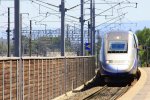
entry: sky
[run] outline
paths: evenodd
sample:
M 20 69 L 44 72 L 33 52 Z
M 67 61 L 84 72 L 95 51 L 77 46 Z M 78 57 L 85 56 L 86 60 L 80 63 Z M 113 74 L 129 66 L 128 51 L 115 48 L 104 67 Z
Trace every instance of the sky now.
M 101 23 L 104 23 L 111 19 L 112 19 L 124 13 L 128 13 L 126 15 L 118 18 L 107 23 L 107 24 L 114 23 L 125 23 L 127 24 L 122 25 L 120 24 L 120 27 L 116 26 L 119 28 L 123 28 L 126 27 L 130 28 L 132 27 L 136 27 L 138 28 L 136 24 L 133 23 L 135 23 L 145 21 L 150 21 L 150 15 L 148 11 L 150 8 L 149 3 L 150 5 L 150 0 L 95 0 L 96 3 L 120 2 L 125 3 L 129 2 L 134 2 L 138 3 L 138 7 L 136 8 L 135 9 L 135 4 L 122 4 L 119 6 L 114 7 L 113 11 L 113 15 L 112 13 L 112 9 L 102 14 L 103 16 L 100 16 L 96 17 L 96 26 L 100 25 L 100 27 L 96 27 L 102 29 L 106 27 L 107 25 L 102 26 L 104 25 Z M 51 28 L 55 29 L 56 28 L 60 28 L 60 16 L 59 9 L 54 7 L 52 7 L 46 4 L 44 4 L 35 0 L 32 0 L 35 2 L 31 2 L 31 0 L 21 0 L 20 7 L 21 8 L 20 12 L 23 13 L 23 28 L 29 28 L 29 20 L 33 20 L 33 28 L 37 29 L 44 29 L 46 26 L 49 30 Z M 7 27 L 7 9 L 8 7 L 12 7 L 11 10 L 11 28 L 13 28 L 14 12 L 13 10 L 14 4 L 13 0 L 0 0 L 0 30 L 5 30 Z M 77 8 L 70 10 L 66 12 L 66 24 L 69 24 L 72 28 L 73 26 L 80 27 L 79 19 L 78 19 L 80 16 L 80 7 L 77 7 Z M 103 11 L 115 5 L 116 4 L 96 4 L 96 14 L 98 14 Z M 65 0 L 66 8 L 70 8 L 78 4 L 80 4 L 80 0 Z M 59 6 L 61 0 L 41 0 L 41 1 Z M 83 12 L 86 14 L 85 19 L 89 19 L 89 3 L 88 1 L 85 5 L 86 10 Z M 47 7 L 49 8 L 47 8 L 38 5 L 41 4 Z M 87 26 L 87 22 L 85 22 L 85 29 Z M 69 17 L 70 16 L 75 16 L 75 18 Z M 107 27 L 106 30 L 109 28 L 111 28 L 111 26 L 109 27 Z M 109 16 L 104 16 L 105 15 L 111 15 Z M 52 11 L 55 10 L 57 11 Z M 121 21 L 120 19 L 121 17 Z
M 135 21 L 139 21 L 150 20 L 150 14 L 147 12 L 150 10 L 150 6 L 149 3 L 150 5 L 150 0 L 133 0 L 138 3 L 138 8 L 136 9 L 130 9 L 129 13 L 130 12 L 131 13 L 127 16 L 132 20 Z

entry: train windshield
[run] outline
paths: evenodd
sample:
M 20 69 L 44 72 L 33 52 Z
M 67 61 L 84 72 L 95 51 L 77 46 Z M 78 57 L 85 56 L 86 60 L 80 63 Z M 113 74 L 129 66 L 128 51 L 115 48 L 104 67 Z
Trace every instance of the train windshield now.
M 109 48 L 108 53 L 127 53 L 127 42 L 125 41 L 110 41 L 109 44 Z

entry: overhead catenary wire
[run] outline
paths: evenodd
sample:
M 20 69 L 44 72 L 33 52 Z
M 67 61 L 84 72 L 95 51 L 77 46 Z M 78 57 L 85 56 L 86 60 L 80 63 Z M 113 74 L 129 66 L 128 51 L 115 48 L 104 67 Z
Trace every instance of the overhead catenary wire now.
M 44 15 L 40 14 L 40 15 L 32 17 L 31 16 L 31 20 L 36 19 L 34 18 L 39 18 L 40 16 L 45 17 Z
M 126 6 L 119 8 L 116 10 L 121 10 L 128 7 L 132 7 L 136 8 L 138 6 Z
M 36 2 L 32 0 L 30 1 L 36 4 L 40 5 L 48 9 L 49 9 L 53 10 L 51 11 L 60 12 L 56 10 L 46 6 Z
M 56 12 L 59 12 L 58 14 L 60 14 L 60 12 L 58 11 L 49 7 L 46 6 L 38 3 L 32 0 L 30 0 L 34 3 L 40 5 L 48 9 L 50 9 Z M 64 14 L 67 16 L 75 19 L 79 19 L 79 18 L 68 14 Z M 59 18 L 61 17 L 55 14 L 55 16 L 59 17 Z
M 37 1 L 48 5 L 58 8 L 61 6 L 57 6 L 46 2 L 44 2 L 40 0 L 36 0 Z M 67 9 L 66 7 L 67 12 L 68 11 L 80 6 L 82 4 L 78 4 L 72 7 Z M 88 0 L 84 2 L 84 4 L 88 2 L 89 1 L 91 0 Z M 32 0 L 32 1 L 33 1 L 34 0 Z
M 44 7 L 50 9 L 54 11 L 59 12 L 59 11 L 53 9 L 38 3 L 32 0 L 31 1 Z M 51 6 L 59 8 L 60 7 L 49 3 L 44 2 L 40 0 L 35 0 L 41 2 L 48 5 L 52 5 Z M 80 19 L 76 17 L 68 14 L 65 14 L 66 16 L 71 17 L 75 19 Z M 72 9 L 81 5 L 82 4 L 79 4 L 75 6 L 65 10 L 67 10 L 67 11 Z M 86 3 L 90 0 L 88 0 L 83 3 Z
M 81 4 L 82 3 L 78 4 L 72 7 L 67 9 L 68 10 L 66 11 L 71 10 L 75 8 L 80 6 Z M 84 4 L 88 2 L 89 1 L 91 0 L 88 0 L 84 2 Z
M 99 16 L 105 12 L 121 4 L 122 3 L 124 2 L 119 2 L 121 3 L 118 3 L 115 5 L 105 10 L 100 13 L 95 15 L 95 17 Z M 91 20 L 90 19 L 90 18 L 86 20 L 85 21 Z
M 118 2 L 112 2 L 108 3 L 94 3 L 97 4 L 101 4 L 99 5 L 108 4 L 118 4 Z M 127 2 L 121 1 L 125 3 L 121 3 L 123 4 L 137 4 L 137 2 L 129 2 L 131 3 Z M 91 4 L 89 3 L 88 3 L 86 4 Z
M 43 21 L 44 19 L 48 17 L 47 15 L 47 17 L 43 16 L 43 17 L 45 17 L 39 21 L 38 20 L 34 21 L 39 23 L 42 22 L 61 22 L 59 21 Z M 72 19 L 66 18 L 66 22 L 71 22 L 76 23 L 74 22 L 78 23 L 78 21 Z M 39 15 L 39 16 L 32 17 L 31 19 L 34 20 L 34 19 L 39 17 L 40 16 L 41 16 L 43 15 Z
M 39 21 L 37 22 L 41 22 L 50 16 L 49 14 L 48 16 L 46 16 L 42 19 Z
M 79 19 L 80 18 L 67 14 L 65 15 L 67 16 L 75 19 Z
M 66 14 L 67 17 L 71 19 L 73 18 L 73 19 L 77 19 L 78 20 L 80 18 L 73 16 L 71 14 L 69 15 L 69 14 Z M 60 18 L 60 16 L 59 16 L 60 12 L 59 11 L 57 11 L 57 9 L 56 10 L 55 9 L 53 10 L 54 11 L 54 10 L 58 12 L 59 13 L 54 15 L 55 16 L 55 15 Z M 75 8 L 78 7 L 77 5 L 70 9 L 70 8 L 66 10 L 71 10 Z M 51 6 L 50 7 L 47 6 L 46 8 L 51 9 L 52 7 Z M 40 6 L 42 4 L 44 6 L 45 4 L 39 3 Z M 40 1 L 40 0 L 36 0 L 36 1 Z M 79 3 L 78 5 L 80 5 Z M 77 20 L 76 22 L 78 22 Z M 45 17 L 45 16 L 42 16 Z M 42 20 L 43 23 L 43 20 Z M 58 6 L 57 7 L 58 8 Z M 35 0 L 34 0 L 35 1 Z M 88 0 L 87 0 L 88 1 Z M 36 3 L 37 3 L 37 2 Z M 50 7 L 51 7 L 51 8 Z M 43 10 L 43 9 L 42 10 Z M 70 18 L 71 17 L 71 18 Z M 43 18 L 44 19 L 44 18 Z M 67 19 L 67 18 L 66 18 Z M 67 22 L 67 21 L 66 22 Z
M 99 29 L 102 30 L 104 28 L 106 28 L 111 25 L 121 20 L 119 19 L 117 19 L 117 20 L 111 23 L 108 24 L 110 25 L 107 25 Z
M 45 7 L 52 10 L 51 8 L 44 5 L 45 4 L 42 5 L 42 3 L 39 3 L 37 1 L 41 2 L 44 2 L 41 0 L 24 0 L 25 1 L 34 1 L 35 4 L 35 2 L 36 1 L 36 3 L 38 3 L 38 5 L 44 6 L 42 7 L 46 6 Z M 78 19 L 77 20 L 80 18 L 67 14 L 65 15 L 69 17 L 68 18 L 70 17 L 74 19 Z M 79 5 L 76 5 L 66 10 L 71 10 L 79 6 L 80 5 L 82 4 L 77 4 Z M 54 13 L 56 16 L 60 18 L 59 14 L 61 13 L 57 10 L 53 9 L 54 10 L 52 11 L 57 11 L 59 13 Z M 86 4 L 88 4 L 88 1 L 90 0 L 88 0 L 84 2 L 86 2 Z M 114 3 L 114 4 L 118 2 L 113 2 L 110 4 Z M 124 3 L 122 4 L 126 4 L 128 3 Z M 53 6 L 53 5 L 54 4 L 50 5 Z M 58 5 L 57 8 L 59 7 Z M 95 4 L 97 4 L 96 2 Z M 56 6 L 55 4 L 54 6 Z M 75 22 L 77 22 L 76 20 Z M 4 1 L 5 0 L 3 0 L 3 1 Z M 9 1 L 10 0 L 8 0 L 8 1 Z M 130 2 L 130 4 L 131 4 L 131 3 Z M 97 15 L 97 14 L 96 13 L 96 15 Z M 44 16 L 43 15 L 43 17 L 44 17 Z M 69 22 L 69 21 L 68 20 L 68 22 Z
M 128 12 L 124 13 L 118 16 L 107 21 L 96 26 L 96 28 L 102 25 L 103 24 L 108 23 L 109 22 L 122 16 L 125 16 L 127 13 Z
M 59 18 L 61 17 L 57 14 L 60 14 L 60 12 L 56 10 L 46 6 L 36 2 L 32 0 L 30 1 L 41 6 L 51 10 L 56 12 L 58 13 L 52 14 L 55 16 Z
M 53 7 L 59 8 L 59 6 L 56 6 L 56 5 L 45 2 L 44 2 L 40 0 L 36 0 L 36 1 L 49 5 Z

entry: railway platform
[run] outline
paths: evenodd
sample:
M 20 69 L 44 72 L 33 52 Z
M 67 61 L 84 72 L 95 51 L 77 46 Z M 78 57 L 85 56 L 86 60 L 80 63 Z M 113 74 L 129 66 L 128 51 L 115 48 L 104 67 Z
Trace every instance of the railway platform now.
M 121 100 L 150 100 L 150 76 L 149 78 L 150 74 L 150 67 L 145 67 L 147 68 L 140 68 L 141 74 L 141 76 L 138 82 L 125 94 L 120 98 L 118 99 Z

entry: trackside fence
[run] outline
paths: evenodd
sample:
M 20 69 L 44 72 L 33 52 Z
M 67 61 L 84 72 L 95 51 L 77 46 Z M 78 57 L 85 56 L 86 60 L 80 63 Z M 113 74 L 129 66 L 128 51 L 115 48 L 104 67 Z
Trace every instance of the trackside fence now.
M 0 100 L 21 100 L 19 99 L 28 100 L 49 100 L 59 96 L 66 93 L 66 92 L 74 89 L 78 87 L 86 82 L 92 78 L 95 74 L 94 75 L 95 69 L 95 58 L 93 57 L 71 57 L 51 58 L 42 58 L 36 57 L 38 58 L 1 58 L 0 61 Z

